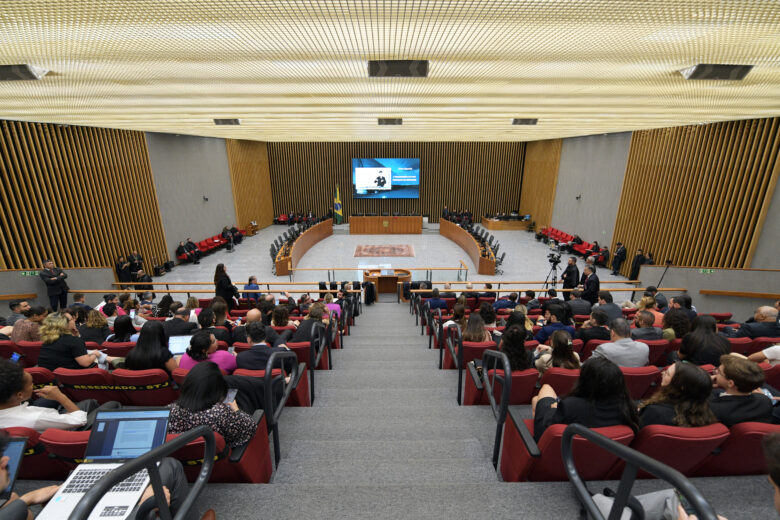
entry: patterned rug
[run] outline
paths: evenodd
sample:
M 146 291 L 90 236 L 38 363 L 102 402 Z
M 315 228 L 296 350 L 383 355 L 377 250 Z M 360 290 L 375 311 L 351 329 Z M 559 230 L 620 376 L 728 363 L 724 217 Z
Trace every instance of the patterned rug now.
M 414 257 L 415 255 L 413 246 L 408 244 L 384 244 L 380 245 L 358 245 L 355 250 L 354 257 Z

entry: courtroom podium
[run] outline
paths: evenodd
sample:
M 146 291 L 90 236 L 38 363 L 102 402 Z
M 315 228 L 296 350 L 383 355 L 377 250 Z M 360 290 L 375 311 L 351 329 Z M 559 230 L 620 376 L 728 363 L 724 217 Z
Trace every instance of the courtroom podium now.
M 398 282 L 412 281 L 411 271 L 403 269 L 370 269 L 364 271 L 363 278 L 363 282 L 373 282 L 377 289 L 377 293 L 397 293 Z

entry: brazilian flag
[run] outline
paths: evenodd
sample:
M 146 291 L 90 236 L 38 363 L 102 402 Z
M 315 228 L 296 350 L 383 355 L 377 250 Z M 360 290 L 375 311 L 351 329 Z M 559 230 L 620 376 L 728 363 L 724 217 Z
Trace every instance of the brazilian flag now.
M 336 190 L 334 201 L 334 224 L 341 224 L 343 220 L 343 216 L 342 205 L 340 198 L 338 184 Z

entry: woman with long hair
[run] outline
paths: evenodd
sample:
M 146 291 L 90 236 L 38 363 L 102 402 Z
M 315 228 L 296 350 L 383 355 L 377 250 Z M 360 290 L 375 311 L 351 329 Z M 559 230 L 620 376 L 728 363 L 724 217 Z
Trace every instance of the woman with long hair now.
M 693 318 L 690 331 L 684 336 L 678 353 L 679 359 L 698 365 L 710 364 L 716 366 L 720 366 L 720 356 L 731 353 L 731 346 L 728 340 L 717 333 L 717 327 L 715 317 L 704 315 Z
M 237 304 L 236 299 L 239 298 L 239 292 L 232 282 L 226 271 L 224 264 L 221 263 L 216 266 L 214 280 L 216 296 L 221 297 L 226 301 L 229 309 L 235 308 Z
M 654 297 L 650 296 L 644 296 L 638 303 L 637 307 L 639 311 L 645 310 L 653 314 L 654 318 L 653 327 L 661 327 L 663 323 L 664 314 L 657 310 L 657 303 Z
M 537 348 L 538 357 L 535 363 L 536 368 L 543 374 L 546 370 L 552 367 L 571 369 L 575 369 L 580 368 L 580 359 L 577 353 L 573 351 L 573 343 L 571 335 L 567 331 L 559 330 L 553 333 L 550 339 L 551 346 L 543 345 L 539 345 Z
M 168 433 L 182 433 L 200 425 L 209 425 L 213 431 L 222 435 L 227 445 L 233 447 L 247 443 L 254 436 L 257 426 L 249 414 L 240 410 L 235 399 L 228 403 L 224 402 L 229 391 L 228 382 L 215 363 L 206 361 L 192 367 L 181 386 L 179 399 L 171 405 L 171 409 L 168 429 Z
M 663 335 L 663 339 L 670 341 L 684 337 L 689 332 L 690 326 L 690 321 L 687 315 L 681 310 L 672 308 L 665 313 L 662 323 Z
M 525 348 L 525 341 L 527 338 L 527 334 L 524 328 L 519 325 L 512 325 L 506 329 L 502 336 L 499 346 L 499 350 L 507 356 L 512 371 L 520 371 L 533 368 L 531 355 Z
M 236 369 L 236 356 L 227 351 L 223 350 L 218 350 L 218 343 L 216 337 L 208 331 L 204 330 L 200 330 L 193 335 L 190 341 L 190 346 L 182 356 L 179 362 L 179 367 L 183 369 L 189 369 L 202 362 L 209 361 L 217 364 L 220 369 L 230 374 Z
M 110 328 L 104 315 L 100 312 L 96 310 L 92 310 L 87 313 L 86 323 L 78 327 L 81 338 L 86 342 L 94 342 L 101 345 L 108 337 L 111 333 Z
M 276 327 L 283 327 L 292 326 L 297 328 L 298 324 L 295 320 L 289 320 L 289 310 L 287 306 L 283 305 L 278 305 L 274 307 L 272 318 L 272 325 Z
M 335 314 L 337 318 L 340 318 L 342 310 L 340 305 L 334 302 L 333 293 L 326 293 L 324 298 L 324 302 L 330 314 Z
M 622 373 L 619 367 L 608 359 L 592 357 L 582 365 L 580 376 L 571 393 L 559 400 L 557 395 L 550 385 L 544 384 L 538 394 L 532 401 L 532 411 L 534 415 L 534 437 L 538 441 L 549 426 L 555 424 L 570 424 L 576 422 L 590 428 L 594 428 L 618 425 L 626 425 L 636 432 L 640 426 L 635 405 L 631 399 Z
M 690 363 L 678 362 L 669 366 L 662 373 L 661 387 L 654 395 L 639 405 L 639 415 L 642 425 L 658 424 L 674 426 L 691 427 L 704 426 L 718 422 L 709 405 L 709 401 L 712 391 L 712 381 L 710 375 L 699 367 Z
M 117 317 L 114 323 L 114 332 L 106 340 L 107 342 L 118 343 L 130 342 L 133 335 L 135 335 L 137 331 L 133 325 L 132 320 L 128 315 Z
M 453 308 L 453 314 L 450 320 L 446 321 L 443 325 L 443 328 L 446 329 L 452 325 L 458 325 L 463 331 L 466 327 L 467 320 L 465 312 L 465 305 L 460 303 L 456 303 Z
M 229 304 L 222 298 L 218 297 L 213 299 L 210 307 L 214 314 L 214 326 L 220 326 L 225 327 L 230 331 L 236 323 L 229 319 L 228 320 Z
M 198 300 L 195 296 L 191 296 L 186 299 L 185 305 L 185 309 L 189 310 L 190 314 L 189 321 L 193 323 L 197 323 L 197 319 L 202 309 L 201 308 Z
M 483 302 L 480 306 L 479 313 L 483 320 L 485 327 L 493 328 L 497 326 L 496 321 L 497 315 L 495 310 L 489 302 Z
M 127 355 L 125 361 L 125 367 L 130 370 L 162 369 L 169 373 L 178 368 L 178 362 L 168 348 L 168 342 L 163 323 L 158 321 L 148 321 L 142 327 L 135 346 Z
M 153 316 L 160 318 L 166 318 L 174 316 L 170 309 L 171 305 L 174 301 L 170 294 L 165 294 L 160 300 L 155 309 L 153 309 Z
M 528 318 L 524 312 L 517 310 L 519 306 L 525 309 L 525 306 L 517 305 L 514 310 L 506 319 L 505 323 L 505 327 L 508 328 L 514 325 L 518 325 L 524 328 L 528 332 L 533 332 L 533 322 Z
M 479 313 L 472 313 L 468 318 L 465 330 L 462 331 L 462 337 L 463 341 L 474 342 L 487 342 L 492 341 L 492 337 L 489 331 L 486 330 L 484 322 Z

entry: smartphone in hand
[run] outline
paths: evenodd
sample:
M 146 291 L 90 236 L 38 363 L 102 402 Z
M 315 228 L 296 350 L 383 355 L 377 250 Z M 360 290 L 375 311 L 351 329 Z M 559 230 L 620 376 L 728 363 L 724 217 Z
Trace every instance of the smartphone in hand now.
M 237 389 L 235 388 L 229 388 L 226 397 L 224 401 L 225 404 L 228 404 L 234 401 L 237 394 Z

